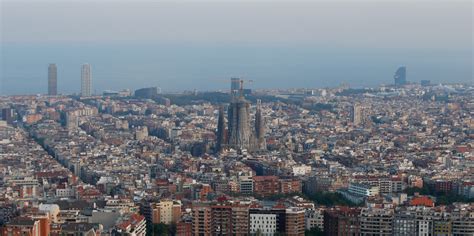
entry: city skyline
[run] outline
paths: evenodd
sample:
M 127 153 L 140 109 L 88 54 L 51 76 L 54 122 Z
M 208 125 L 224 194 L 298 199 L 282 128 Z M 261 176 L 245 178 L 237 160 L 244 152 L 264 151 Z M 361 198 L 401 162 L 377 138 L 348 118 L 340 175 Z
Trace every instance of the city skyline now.
M 106 92 L 118 92 L 119 90 L 115 90 L 105 89 L 101 91 L 92 90 L 92 85 L 91 66 L 87 63 L 81 65 L 80 84 L 80 90 L 78 91 L 73 90 L 68 93 L 58 93 L 57 83 L 58 85 L 57 72 L 57 66 L 55 62 L 48 65 L 47 86 L 47 91 L 37 93 L 35 94 L 58 95 L 58 94 L 65 95 L 72 95 L 77 94 L 84 96 L 83 94 L 89 94 L 86 96 L 99 95 Z M 428 79 L 424 79 L 419 81 L 411 81 L 407 80 L 407 70 L 406 66 L 400 66 L 393 75 L 393 79 L 392 83 L 387 83 L 375 84 L 371 86 L 353 86 L 355 88 L 376 88 L 380 86 L 389 86 L 393 85 L 398 86 L 402 86 L 408 84 L 419 84 L 423 85 L 432 84 L 453 84 L 460 83 L 452 81 L 445 83 L 432 83 L 432 81 Z M 334 88 L 340 86 L 351 86 L 349 83 L 342 82 L 341 84 L 323 87 L 313 87 L 309 86 L 305 87 L 288 87 L 284 88 L 266 87 L 262 87 L 257 89 L 311 89 Z M 240 83 L 243 79 L 235 77 L 231 77 L 231 89 L 230 87 L 231 94 L 238 94 L 239 92 Z M 226 92 L 226 88 L 220 88 L 213 90 L 203 90 L 203 92 L 222 91 Z M 191 89 L 185 89 L 181 90 L 170 90 L 164 92 L 180 92 L 191 91 Z M 128 90 L 131 88 L 122 88 L 121 86 L 120 90 Z M 12 95 L 29 95 L 27 94 L 9 94 Z M 140 86 L 136 86 L 133 88 L 141 88 Z M 219 80 L 221 83 L 225 78 Z M 150 87 L 157 87 L 156 84 Z M 253 83 L 253 80 L 248 80 Z M 464 83 L 469 85 L 469 82 Z M 161 94 L 161 86 L 160 89 Z
M 154 3 L 141 0 L 134 4 L 126 1 L 110 4 L 107 18 L 102 18 L 102 8 L 109 5 L 107 1 L 94 1 L 62 3 L 58 1 L 35 2 L 5 0 L 2 9 L 2 56 L 0 86 L 0 94 L 36 94 L 45 92 L 46 84 L 39 82 L 44 75 L 44 66 L 52 61 L 62 68 L 57 74 L 61 79 L 58 89 L 66 94 L 76 93 L 80 83 L 77 79 L 76 66 L 85 61 L 94 65 L 94 87 L 97 91 L 158 86 L 168 91 L 228 89 L 223 80 L 233 76 L 248 78 L 254 80 L 253 88 L 272 88 L 311 87 L 315 88 L 332 87 L 345 83 L 355 87 L 375 86 L 381 84 L 391 84 L 395 67 L 405 65 L 410 68 L 410 78 L 412 82 L 427 80 L 437 83 L 463 82 L 472 84 L 473 78 L 471 1 L 409 1 L 374 3 L 370 1 L 337 1 L 293 2 L 285 1 L 269 4 L 264 1 L 216 3 L 202 1 L 183 4 L 170 2 Z M 83 19 L 77 14 L 81 11 L 72 9 L 86 9 L 90 17 Z M 54 22 L 53 16 L 59 14 L 64 15 L 61 22 Z M 137 17 L 124 18 L 123 14 Z M 161 22 L 155 25 L 148 22 Z M 27 22 L 23 19 L 35 19 Z
M 357 55 L 367 54 L 362 57 L 371 58 L 377 60 L 368 64 L 353 60 L 356 59 L 348 53 L 341 53 L 340 49 L 335 49 L 334 53 L 324 49 L 321 53 L 332 60 L 324 62 L 318 57 L 319 64 L 305 62 L 299 65 L 302 69 L 295 72 L 290 63 L 294 63 L 298 61 L 289 61 L 285 63 L 285 58 L 275 62 L 279 67 L 273 70 L 255 72 L 255 67 L 251 67 L 245 60 L 240 53 L 236 54 L 240 61 L 230 67 L 226 64 L 218 68 L 207 68 L 214 64 L 205 65 L 206 71 L 210 71 L 209 76 L 191 76 L 187 73 L 177 69 L 173 72 L 175 65 L 171 65 L 170 62 L 163 61 L 156 63 L 144 62 L 150 66 L 143 69 L 134 68 L 132 74 L 127 75 L 120 70 L 131 70 L 126 66 L 117 69 L 122 63 L 115 65 L 110 62 L 91 62 L 95 67 L 95 87 L 99 93 L 104 90 L 120 90 L 126 88 L 133 89 L 150 86 L 158 86 L 172 92 L 197 89 L 202 91 L 228 89 L 223 80 L 233 76 L 239 76 L 253 80 L 252 88 L 273 88 L 277 89 L 310 87 L 315 88 L 335 87 L 343 83 L 356 87 L 375 87 L 381 84 L 393 84 L 393 70 L 401 65 L 407 65 L 410 70 L 410 82 L 418 82 L 425 80 L 431 80 L 434 84 L 445 83 L 472 83 L 471 70 L 471 56 L 467 51 L 464 56 L 434 58 L 428 53 L 413 54 L 413 57 L 399 57 L 399 59 L 390 59 L 390 63 L 380 63 L 386 59 L 385 53 L 356 51 Z M 6 66 L 12 62 L 4 60 L 1 85 L 3 95 L 41 94 L 48 88 L 41 80 L 44 75 L 44 67 L 48 62 L 32 65 L 33 70 L 27 71 L 23 70 L 15 72 L 11 77 L 5 75 L 16 71 L 15 67 L 27 61 L 20 62 L 14 67 Z M 76 67 L 88 59 L 84 55 L 77 58 L 85 58 L 71 63 L 69 58 L 54 60 L 61 69 L 57 72 L 60 79 L 58 90 L 65 94 L 71 94 L 79 92 L 75 89 L 80 85 Z M 200 65 L 191 65 L 187 62 L 194 74 L 199 72 Z M 22 86 L 17 82 L 23 79 L 33 86 L 29 87 Z M 340 70 L 333 64 L 337 59 L 345 70 Z M 104 53 L 111 53 L 102 47 L 94 46 L 90 50 L 105 50 Z M 262 59 L 269 60 L 269 50 L 261 55 Z M 288 50 L 277 49 L 273 54 L 276 52 L 281 55 L 286 54 Z M 451 69 L 440 66 L 433 66 L 441 62 L 445 65 L 450 65 Z M 319 50 L 311 50 L 303 54 L 309 56 Z M 9 56 L 12 48 L 5 48 L 4 53 Z M 157 66 L 161 67 L 166 65 L 163 70 L 151 69 Z M 156 74 L 166 73 L 166 76 L 152 76 Z M 19 54 L 24 58 L 30 56 L 26 54 Z M 286 81 L 290 80 L 294 82 L 290 86 Z M 386 55 L 394 55 L 393 51 Z M 263 68 L 269 66 L 262 63 Z M 31 76 L 20 75 L 27 73 Z M 373 63 L 377 64 L 377 67 L 373 67 Z M 459 77 L 459 73 L 466 76 Z M 199 49 L 202 53 L 205 49 Z M 398 51 L 395 55 L 401 55 Z M 223 63 L 215 61 L 211 63 Z M 440 56 L 444 54 L 440 51 Z M 289 74 L 294 72 L 294 76 Z M 207 81 L 203 83 L 197 81 Z

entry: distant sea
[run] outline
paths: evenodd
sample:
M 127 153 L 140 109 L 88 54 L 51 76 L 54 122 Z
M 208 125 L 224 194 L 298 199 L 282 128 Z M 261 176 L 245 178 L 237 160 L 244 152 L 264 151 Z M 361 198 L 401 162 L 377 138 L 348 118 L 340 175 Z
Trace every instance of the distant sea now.
M 356 48 L 286 45 L 228 44 L 198 44 L 142 42 L 87 43 L 2 43 L 1 52 L 0 95 L 25 94 L 38 94 L 47 92 L 47 69 L 49 63 L 56 63 L 58 68 L 58 89 L 60 93 L 69 94 L 78 93 L 80 89 L 80 66 L 84 63 L 92 64 L 93 90 L 97 93 L 107 90 L 135 89 L 150 86 L 159 86 L 165 92 L 171 92 L 187 90 L 209 91 L 230 88 L 230 77 L 242 77 L 246 80 L 254 80 L 248 86 L 255 89 L 262 88 L 295 88 L 299 87 L 314 88 L 334 87 L 346 83 L 354 87 L 366 87 L 393 83 L 393 75 L 398 66 L 403 65 L 407 66 L 407 77 L 409 81 L 430 80 L 434 83 L 473 82 L 473 59 L 472 48 L 464 50 L 426 49 Z

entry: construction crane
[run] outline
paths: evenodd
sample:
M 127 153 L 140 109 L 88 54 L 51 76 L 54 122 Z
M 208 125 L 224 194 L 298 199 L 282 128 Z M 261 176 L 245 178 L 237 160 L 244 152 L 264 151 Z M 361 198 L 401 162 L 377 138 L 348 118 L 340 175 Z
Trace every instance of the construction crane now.
M 239 85 L 237 86 L 236 87 L 234 91 L 230 91 L 233 93 L 239 93 L 242 88 L 243 90 L 243 83 L 247 84 L 251 84 L 255 81 L 251 80 L 244 79 L 241 77 L 230 77 L 238 80 Z M 228 79 L 216 78 L 215 78 L 208 79 L 214 83 L 222 84 L 227 83 L 229 83 L 229 81 Z
M 250 84 L 253 83 L 253 80 L 248 80 L 240 79 L 240 89 L 243 90 L 243 85 L 244 81 Z

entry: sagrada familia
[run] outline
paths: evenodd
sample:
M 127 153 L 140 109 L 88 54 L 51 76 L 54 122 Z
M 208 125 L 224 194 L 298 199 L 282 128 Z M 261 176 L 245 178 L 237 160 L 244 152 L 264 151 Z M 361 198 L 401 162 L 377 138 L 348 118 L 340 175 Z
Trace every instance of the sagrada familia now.
M 266 150 L 265 133 L 265 123 L 261 108 L 261 101 L 257 99 L 257 102 L 254 125 L 252 129 L 250 117 L 250 102 L 245 99 L 243 92 L 243 80 L 239 80 L 239 85 L 237 90 L 233 82 L 231 90 L 231 101 L 228 108 L 227 115 L 227 128 L 226 125 L 226 121 L 224 111 L 224 106 L 220 106 L 219 111 L 216 148 L 219 151 L 230 149 L 238 150 L 239 151 L 246 150 L 250 152 L 262 150 Z

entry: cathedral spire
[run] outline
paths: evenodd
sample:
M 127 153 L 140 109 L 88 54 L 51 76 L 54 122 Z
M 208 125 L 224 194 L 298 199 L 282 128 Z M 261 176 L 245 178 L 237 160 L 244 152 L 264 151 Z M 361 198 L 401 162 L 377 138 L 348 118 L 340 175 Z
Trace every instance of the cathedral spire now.
M 222 150 L 224 147 L 226 143 L 226 128 L 224 114 L 224 106 L 220 104 L 218 118 L 217 132 L 217 136 L 216 149 L 218 152 Z
M 261 107 L 261 101 L 259 98 L 257 101 L 255 119 L 255 132 L 257 149 L 261 150 L 266 149 L 265 134 L 265 123 L 264 118 L 262 114 Z

